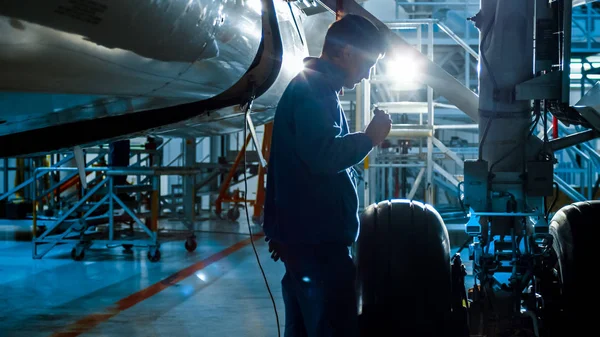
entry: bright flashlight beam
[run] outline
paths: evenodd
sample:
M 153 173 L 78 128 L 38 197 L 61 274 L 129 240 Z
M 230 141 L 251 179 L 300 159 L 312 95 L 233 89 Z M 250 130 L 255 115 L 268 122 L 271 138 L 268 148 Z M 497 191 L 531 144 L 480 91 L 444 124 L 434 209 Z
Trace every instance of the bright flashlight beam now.
M 419 84 L 417 79 L 421 69 L 420 65 L 409 58 L 404 56 L 397 56 L 392 58 L 386 63 L 385 72 L 385 77 L 392 79 L 392 90 L 416 90 Z
M 394 78 L 397 83 L 410 83 L 414 82 L 418 74 L 419 68 L 415 64 L 405 57 L 397 57 L 389 61 L 387 65 L 386 75 Z

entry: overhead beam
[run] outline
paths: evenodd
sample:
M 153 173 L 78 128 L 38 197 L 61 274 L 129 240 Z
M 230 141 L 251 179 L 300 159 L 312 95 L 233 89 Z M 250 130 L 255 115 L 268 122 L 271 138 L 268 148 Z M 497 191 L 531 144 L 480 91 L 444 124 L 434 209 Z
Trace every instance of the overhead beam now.
M 550 140 L 550 146 L 553 151 L 557 151 L 576 145 L 592 140 L 596 138 L 600 137 L 600 132 L 592 129 L 576 133 L 556 139 Z
M 599 0 L 572 0 L 572 6 L 575 7 L 581 5 L 598 1 Z

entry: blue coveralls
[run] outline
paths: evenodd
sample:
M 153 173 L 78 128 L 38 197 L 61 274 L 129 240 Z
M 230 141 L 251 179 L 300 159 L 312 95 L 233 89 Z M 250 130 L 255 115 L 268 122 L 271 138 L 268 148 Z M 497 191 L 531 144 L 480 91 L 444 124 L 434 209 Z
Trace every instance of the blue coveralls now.
M 359 228 L 358 199 L 352 166 L 361 162 L 371 150 L 373 145 L 369 137 L 362 132 L 349 133 L 348 124 L 337 95 L 343 86 L 342 71 L 330 62 L 315 58 L 306 58 L 305 69 L 291 81 L 281 98 L 275 115 L 267 178 L 264 229 L 266 236 L 284 247 L 283 257 L 286 269 L 282 283 L 286 320 L 285 336 L 338 336 L 351 337 L 357 334 L 357 310 L 355 284 L 355 267 L 348 250 L 357 237 Z

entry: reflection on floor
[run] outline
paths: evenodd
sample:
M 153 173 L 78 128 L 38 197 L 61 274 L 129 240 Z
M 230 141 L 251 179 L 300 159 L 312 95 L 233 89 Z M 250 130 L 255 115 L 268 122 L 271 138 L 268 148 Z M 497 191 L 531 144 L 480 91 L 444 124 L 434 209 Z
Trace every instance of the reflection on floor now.
M 273 307 L 251 245 L 247 224 L 240 219 L 239 224 L 223 221 L 204 221 L 196 225 L 198 248 L 190 254 L 184 247 L 185 234 L 161 245 L 161 261 L 154 263 L 149 261 L 144 248 L 134 249 L 132 253 L 124 253 L 122 247 L 109 248 L 93 246 L 82 261 L 73 261 L 70 255 L 71 245 L 58 246 L 41 260 L 31 259 L 31 242 L 0 241 L 0 336 L 130 336 L 241 336 L 254 337 L 277 336 L 277 327 Z M 280 283 L 284 271 L 283 264 L 271 261 L 263 236 L 256 235 L 254 242 L 276 303 L 283 336 L 284 311 Z M 179 223 L 161 222 L 160 227 L 178 230 L 183 228 Z M 260 233 L 260 228 L 252 225 L 252 233 Z M 470 261 L 464 256 L 465 265 Z
M 131 254 L 124 253 L 122 247 L 111 248 L 93 247 L 80 262 L 73 261 L 70 255 L 71 245 L 58 246 L 41 260 L 31 259 L 31 242 L 0 241 L 0 336 L 249 336 L 277 336 L 277 329 L 273 307 L 249 240 L 247 224 L 221 221 L 206 221 L 196 225 L 198 247 L 194 253 L 186 252 L 183 239 L 163 243 L 161 249 L 161 261 L 153 263 L 148 260 L 144 249 L 134 249 Z M 271 261 L 264 238 L 255 236 L 254 242 L 274 296 L 281 322 L 283 313 L 280 283 L 284 270 L 282 264 Z M 252 232 L 259 232 L 259 228 L 253 225 Z

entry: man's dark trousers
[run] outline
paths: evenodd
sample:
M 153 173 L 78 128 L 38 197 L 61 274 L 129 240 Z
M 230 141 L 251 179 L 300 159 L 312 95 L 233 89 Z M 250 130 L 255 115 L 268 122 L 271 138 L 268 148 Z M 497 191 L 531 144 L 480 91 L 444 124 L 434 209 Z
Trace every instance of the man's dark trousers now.
M 285 330 L 284 337 L 358 337 L 357 308 L 355 281 L 356 269 L 351 257 L 347 246 L 341 244 L 327 245 L 316 245 L 286 246 L 282 255 L 286 268 L 286 272 L 282 280 L 282 288 L 285 305 Z

